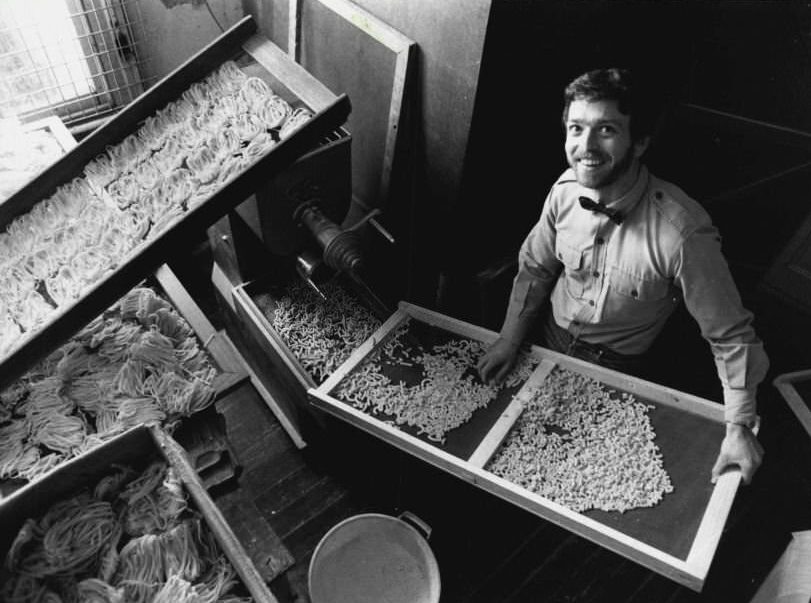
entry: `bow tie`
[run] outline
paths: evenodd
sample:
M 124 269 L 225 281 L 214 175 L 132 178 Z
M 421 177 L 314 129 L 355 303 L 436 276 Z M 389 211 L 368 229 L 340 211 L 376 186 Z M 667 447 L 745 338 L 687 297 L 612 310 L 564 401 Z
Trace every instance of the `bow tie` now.
M 582 208 L 597 213 L 602 213 L 618 225 L 622 223 L 623 219 L 622 213 L 616 209 L 610 208 L 601 202 L 596 202 L 584 196 L 579 196 L 579 202 Z

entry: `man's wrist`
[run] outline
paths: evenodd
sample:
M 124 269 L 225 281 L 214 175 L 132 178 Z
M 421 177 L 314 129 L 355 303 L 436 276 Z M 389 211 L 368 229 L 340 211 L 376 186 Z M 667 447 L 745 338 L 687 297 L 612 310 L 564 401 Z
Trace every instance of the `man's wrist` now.
M 756 421 L 726 421 L 726 431 L 727 435 L 736 433 L 740 433 L 744 431 L 752 431 L 755 426 Z
M 500 343 L 513 349 L 517 350 L 521 344 L 520 340 L 507 336 L 502 335 L 497 338 L 496 343 Z

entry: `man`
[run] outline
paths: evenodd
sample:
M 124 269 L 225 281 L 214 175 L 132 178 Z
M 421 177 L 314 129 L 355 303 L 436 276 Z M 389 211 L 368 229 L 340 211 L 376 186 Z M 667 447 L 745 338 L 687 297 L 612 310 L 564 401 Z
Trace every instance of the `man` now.
M 565 153 L 570 167 L 553 186 L 545 202 L 540 219 L 525 239 L 519 254 L 519 265 L 501 335 L 479 362 L 478 369 L 484 382 L 501 381 L 512 368 L 522 341 L 529 335 L 547 298 L 551 301 L 551 313 L 543 326 L 544 346 L 621 371 L 635 373 L 644 363 L 646 352 L 681 298 L 711 347 L 724 392 L 726 432 L 711 478 L 714 483 L 725 468 L 737 464 L 747 484 L 762 461 L 763 450 L 751 430 L 756 418 L 756 389 L 768 370 L 768 359 L 751 325 L 753 315 L 742 307 L 741 300 L 721 252 L 719 235 L 706 212 L 679 188 L 650 174 L 640 160 L 649 144 L 658 113 L 627 70 L 606 69 L 587 72 L 570 83 L 564 94 Z

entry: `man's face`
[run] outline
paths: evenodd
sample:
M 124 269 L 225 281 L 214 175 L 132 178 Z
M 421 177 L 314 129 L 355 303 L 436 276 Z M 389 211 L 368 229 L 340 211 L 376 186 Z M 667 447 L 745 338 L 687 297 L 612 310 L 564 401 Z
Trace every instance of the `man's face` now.
M 605 196 L 612 198 L 622 195 L 632 186 L 636 175 L 636 161 L 642 154 L 647 146 L 647 140 L 635 143 L 631 138 L 630 127 L 630 116 L 619 112 L 616 101 L 608 100 L 589 101 L 582 99 L 576 99 L 570 104 L 565 124 L 566 132 L 565 150 L 568 162 L 575 173 L 578 183 L 585 187 L 599 191 Z

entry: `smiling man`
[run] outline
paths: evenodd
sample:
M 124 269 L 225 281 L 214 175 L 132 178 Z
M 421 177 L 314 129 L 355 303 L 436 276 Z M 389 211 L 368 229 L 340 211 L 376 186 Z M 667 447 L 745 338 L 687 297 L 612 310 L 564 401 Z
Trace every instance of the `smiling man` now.
M 500 336 L 480 361 L 478 368 L 483 381 L 501 381 L 514 365 L 519 347 L 533 329 L 548 298 L 552 309 L 542 326 L 542 343 L 549 348 L 626 373 L 645 374 L 646 352 L 678 304 L 683 301 L 711 347 L 723 389 L 727 432 L 711 474 L 713 482 L 727 466 L 738 465 L 747 484 L 761 463 L 763 450 L 751 430 L 756 418 L 756 389 L 768 370 L 768 358 L 752 327 L 752 314 L 745 309 L 721 251 L 720 237 L 705 210 L 676 186 L 651 175 L 641 161 L 660 111 L 656 103 L 635 83 L 629 70 L 603 69 L 582 74 L 567 86 L 564 95 L 565 154 L 570 167 L 554 184 L 545 201 L 539 221 L 530 232 L 519 251 L 519 266 Z

